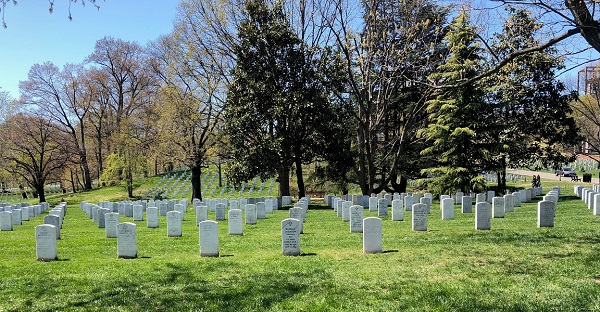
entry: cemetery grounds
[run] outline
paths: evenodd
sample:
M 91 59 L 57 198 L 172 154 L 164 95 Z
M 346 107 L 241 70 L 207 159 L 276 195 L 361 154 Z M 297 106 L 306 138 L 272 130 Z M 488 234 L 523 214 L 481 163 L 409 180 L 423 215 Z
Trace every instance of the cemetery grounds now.
M 138 259 L 118 259 L 116 239 L 110 238 L 78 207 L 81 201 L 121 200 L 121 189 L 111 187 L 67 196 L 68 208 L 58 246 L 58 262 L 36 262 L 34 227 L 43 223 L 43 214 L 16 227 L 14 231 L 0 232 L 0 311 L 349 311 L 600 311 L 600 221 L 573 192 L 573 182 L 543 181 L 545 194 L 552 186 L 561 185 L 562 195 L 557 208 L 554 228 L 536 228 L 538 200 L 523 204 L 501 219 L 492 219 L 490 231 L 475 231 L 473 214 L 461 214 L 459 205 L 455 206 L 455 219 L 442 221 L 438 200 L 433 201 L 427 232 L 411 232 L 410 212 L 405 212 L 404 221 L 391 221 L 390 217 L 383 217 L 383 254 L 362 254 L 362 233 L 350 233 L 348 222 L 342 222 L 330 208 L 318 203 L 310 205 L 301 240 L 301 256 L 291 257 L 281 255 L 281 221 L 288 217 L 288 210 L 279 210 L 257 224 L 243 226 L 244 236 L 227 235 L 227 221 L 219 221 L 219 258 L 200 257 L 198 231 L 191 206 L 183 222 L 183 237 L 167 237 L 166 219 L 161 216 L 159 229 L 146 228 L 146 221 L 137 222 Z M 51 208 L 63 197 L 57 195 L 50 197 Z M 377 216 L 366 208 L 365 217 Z M 131 218 L 122 217 L 120 222 L 133 222 Z M 215 220 L 215 212 L 209 212 L 209 219 Z

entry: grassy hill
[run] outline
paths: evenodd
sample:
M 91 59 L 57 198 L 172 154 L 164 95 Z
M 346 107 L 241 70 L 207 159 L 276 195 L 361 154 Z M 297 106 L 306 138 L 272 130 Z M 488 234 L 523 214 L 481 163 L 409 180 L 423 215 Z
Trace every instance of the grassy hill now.
M 89 202 L 123 199 L 123 192 L 117 186 L 65 196 L 69 204 L 58 248 L 59 261 L 45 263 L 36 261 L 34 227 L 42 223 L 41 215 L 9 232 L 0 232 L 0 311 L 191 311 L 482 311 L 600 311 L 600 217 L 594 216 L 580 200 L 574 197 L 571 183 L 562 182 L 563 196 L 559 204 L 554 228 L 537 229 L 536 224 L 537 203 L 527 203 L 502 219 L 492 219 L 492 231 L 474 231 L 474 214 L 462 214 L 456 205 L 455 220 L 442 221 L 437 200 L 433 205 L 427 232 L 411 232 L 410 212 L 405 213 L 405 221 L 391 221 L 389 217 L 383 217 L 383 254 L 362 254 L 362 235 L 349 232 L 349 224 L 341 221 L 332 210 L 320 205 L 311 205 L 301 238 L 301 257 L 281 256 L 281 222 L 289 213 L 281 209 L 255 225 L 244 225 L 244 236 L 228 236 L 226 221 L 219 222 L 220 258 L 201 258 L 199 251 L 199 234 L 190 208 L 183 223 L 183 237 L 167 237 L 165 217 L 160 217 L 160 228 L 148 229 L 145 222 L 137 222 L 139 259 L 117 259 L 116 239 L 105 238 L 105 233 L 78 207 L 81 199 Z M 156 177 L 139 184 L 154 185 Z M 134 222 L 131 218 L 122 217 L 121 221 Z M 365 210 L 365 217 L 376 215 Z M 209 218 L 214 220 L 214 213 L 209 213 Z

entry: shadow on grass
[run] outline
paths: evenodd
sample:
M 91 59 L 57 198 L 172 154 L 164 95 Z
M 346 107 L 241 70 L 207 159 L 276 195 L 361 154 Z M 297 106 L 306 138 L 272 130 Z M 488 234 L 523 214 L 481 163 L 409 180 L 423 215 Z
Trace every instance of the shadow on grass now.
M 96 310 L 100 307 L 109 310 L 153 310 L 186 311 L 198 310 L 207 311 L 245 311 L 268 310 L 274 305 L 287 300 L 316 287 L 331 287 L 321 285 L 331 278 L 319 270 L 302 271 L 266 269 L 249 273 L 242 268 L 223 263 L 215 262 L 207 263 L 201 260 L 195 263 L 181 264 L 167 263 L 164 267 L 156 268 L 153 274 L 134 272 L 94 281 L 94 287 L 83 289 L 77 296 L 55 302 L 51 305 L 34 307 L 38 310 L 48 311 L 80 309 L 87 310 Z M 219 272 L 219 278 L 210 278 L 206 276 L 214 276 L 214 272 Z M 314 256 L 314 253 L 307 253 L 300 256 Z
M 382 251 L 382 253 L 396 253 L 400 251 L 397 250 L 386 250 Z

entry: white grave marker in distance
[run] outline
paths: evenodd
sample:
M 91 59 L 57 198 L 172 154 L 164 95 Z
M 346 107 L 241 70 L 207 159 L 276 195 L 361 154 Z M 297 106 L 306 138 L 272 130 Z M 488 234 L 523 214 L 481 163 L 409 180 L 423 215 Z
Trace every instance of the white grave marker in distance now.
M 362 206 L 358 205 L 354 205 L 349 208 L 350 212 L 350 232 L 353 233 L 362 233 L 363 231 L 364 208 Z
M 128 222 L 124 222 L 117 225 L 117 248 L 118 258 L 132 259 L 137 258 L 137 243 L 136 224 Z

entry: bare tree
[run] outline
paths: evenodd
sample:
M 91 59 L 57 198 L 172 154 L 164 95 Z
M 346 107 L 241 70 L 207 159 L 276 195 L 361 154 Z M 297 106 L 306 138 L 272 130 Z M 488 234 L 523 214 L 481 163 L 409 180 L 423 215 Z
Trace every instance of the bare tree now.
M 5 142 L 9 142 L 1 152 L 3 157 L 15 165 L 7 168 L 8 171 L 21 177 L 33 188 L 38 196 L 40 202 L 45 202 L 44 186 L 48 180 L 62 172 L 63 169 L 68 160 L 66 148 L 64 142 L 68 141 L 64 133 L 58 130 L 58 126 L 40 115 L 20 113 L 9 118 L 3 128 L 0 134 Z
M 78 157 L 78 162 L 82 169 L 84 177 L 84 189 L 88 190 L 92 188 L 86 143 L 86 127 L 87 115 L 91 107 L 93 96 L 92 90 L 90 90 L 86 71 L 82 65 L 67 64 L 61 72 L 53 63 L 33 64 L 28 75 L 28 80 L 20 82 L 20 89 L 22 94 L 21 101 L 26 104 L 35 105 L 41 114 L 69 136 L 72 141 Z

